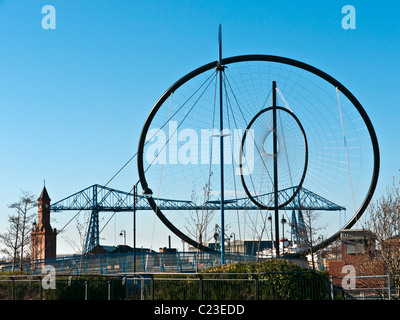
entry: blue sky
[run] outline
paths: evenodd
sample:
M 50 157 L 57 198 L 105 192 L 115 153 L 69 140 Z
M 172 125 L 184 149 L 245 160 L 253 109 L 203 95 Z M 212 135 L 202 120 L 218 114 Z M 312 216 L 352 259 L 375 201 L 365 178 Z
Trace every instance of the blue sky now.
M 147 1 L 3 0 L 0 4 L 0 125 L 0 233 L 5 231 L 9 211 L 7 205 L 17 200 L 22 189 L 39 195 L 44 179 L 53 202 L 95 183 L 105 184 L 136 151 L 140 131 L 150 109 L 165 90 L 178 79 L 190 71 L 217 58 L 217 29 L 221 22 L 223 30 L 223 56 L 229 56 L 254 53 L 280 55 L 308 63 L 328 73 L 345 85 L 359 100 L 367 112 L 377 132 L 381 155 L 381 172 L 376 196 L 381 195 L 394 176 L 399 177 L 400 162 L 398 120 L 400 116 L 399 106 L 400 42 L 399 3 L 392 1 L 199 1 Z M 136 168 L 130 165 L 110 186 L 127 191 L 137 179 Z M 352 4 L 356 10 L 356 30 L 342 29 L 342 6 Z M 49 4 L 56 8 L 56 30 L 42 29 L 42 7 Z M 63 226 L 62 218 L 57 216 L 55 226 L 59 228 Z M 70 251 L 65 242 L 59 251 Z M 148 241 L 143 234 L 144 247 Z M 174 246 L 180 245 L 177 239 Z

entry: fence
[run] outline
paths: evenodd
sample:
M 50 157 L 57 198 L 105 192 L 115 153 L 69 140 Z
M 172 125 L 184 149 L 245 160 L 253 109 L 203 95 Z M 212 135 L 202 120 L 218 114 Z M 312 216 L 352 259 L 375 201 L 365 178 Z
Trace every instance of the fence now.
M 119 254 L 90 255 L 61 257 L 56 259 L 36 260 L 34 262 L 24 263 L 21 271 L 31 274 L 41 273 L 41 269 L 46 265 L 50 265 L 55 268 L 56 273 L 60 275 L 69 275 L 98 274 L 103 275 L 122 274 L 137 272 L 143 273 L 166 272 L 196 272 L 216 265 L 220 265 L 221 258 L 220 253 L 216 252 L 207 253 L 203 252 L 198 253 L 194 252 L 175 252 L 173 253 L 137 253 L 136 255 L 132 253 Z M 226 254 L 225 259 L 227 264 L 238 262 L 246 262 L 260 260 L 264 259 L 248 255 L 230 254 Z M 14 271 L 12 263 L 7 263 L 0 266 L 1 272 L 10 272 Z M 309 268 L 309 264 L 306 260 L 296 259 L 289 259 L 293 262 L 305 268 Z
M 335 277 L 331 276 L 331 281 L 335 286 L 335 288 L 344 288 L 348 294 L 349 294 L 354 298 L 360 300 L 400 300 L 400 275 L 393 275 L 389 274 L 387 275 L 359 276 Z
M 78 296 L 85 296 L 84 292 L 109 292 L 102 295 L 102 299 L 106 299 L 110 295 L 119 298 L 125 295 L 134 299 L 154 299 L 178 296 L 172 292 L 172 288 L 179 288 L 178 292 L 185 292 L 186 296 L 195 299 L 206 298 L 225 299 L 228 292 L 230 297 L 237 299 L 257 299 L 272 298 L 276 293 L 276 299 L 293 298 L 307 299 L 310 295 L 307 288 L 320 292 L 317 286 L 323 282 L 306 283 L 314 280 L 300 278 L 295 279 L 286 275 L 278 280 L 271 278 L 250 276 L 246 279 L 239 277 L 235 279 L 214 279 L 199 275 L 188 278 L 171 277 L 172 272 L 179 272 L 183 277 L 185 273 L 195 273 L 208 267 L 220 264 L 220 254 L 214 253 L 175 252 L 177 253 L 155 253 L 125 254 L 73 256 L 37 261 L 33 263 L 23 263 L 23 271 L 31 276 L 0 276 L 0 299 L 19 299 L 20 295 L 25 298 L 40 299 L 43 291 L 41 285 L 43 276 L 42 271 L 44 266 L 52 266 L 57 278 L 57 288 L 70 288 L 66 290 L 46 290 L 46 298 L 61 292 L 64 296 L 67 292 L 78 290 Z M 400 299 L 400 275 L 380 275 L 378 276 L 362 276 L 353 277 L 353 284 L 348 276 L 342 278 L 330 277 L 330 299 Z M 226 263 L 256 261 L 256 256 L 230 255 L 226 254 Z M 292 284 L 294 289 L 286 290 L 285 294 L 275 291 L 286 283 Z M 12 263 L 4 263 L 0 269 L 4 273 L 13 271 Z M 290 259 L 305 268 L 309 268 L 308 261 L 297 259 Z M 92 276 L 97 275 L 108 279 L 106 285 L 104 279 L 98 280 Z M 167 272 L 162 276 L 153 277 L 156 273 Z M 80 277 L 84 275 L 90 275 L 84 282 Z M 124 295 L 117 292 L 124 290 Z M 222 288 L 216 289 L 219 283 Z M 169 288 L 163 290 L 163 285 Z M 129 276 L 134 272 L 136 276 Z M 92 289 L 98 287 L 102 290 Z M 324 295 L 328 290 L 324 289 Z
M 274 300 L 320 300 L 343 299 L 348 297 L 340 291 L 325 277 L 312 272 L 302 272 L 300 273 L 243 274 L 185 274 L 179 273 L 169 274 L 142 274 L 138 275 L 85 277 L 79 276 L 58 276 L 54 278 L 54 287 L 44 286 L 50 280 L 42 275 L 32 276 L 0 276 L 0 299 L 27 300 L 125 300 Z

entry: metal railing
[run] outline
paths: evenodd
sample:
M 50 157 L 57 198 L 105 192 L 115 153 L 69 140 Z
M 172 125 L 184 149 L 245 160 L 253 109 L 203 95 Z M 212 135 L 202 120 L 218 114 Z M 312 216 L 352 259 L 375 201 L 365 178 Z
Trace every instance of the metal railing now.
M 394 275 L 388 274 L 386 275 L 360 276 L 349 277 L 351 276 L 343 277 L 337 277 L 331 276 L 331 281 L 335 286 L 336 290 L 343 290 L 357 300 L 400 300 L 400 275 Z
M 234 279 L 232 274 L 217 278 L 198 272 L 211 266 L 220 265 L 220 255 L 216 253 L 178 253 L 155 253 L 137 254 L 135 260 L 133 254 L 94 255 L 65 257 L 56 259 L 49 259 L 23 264 L 23 272 L 27 274 L 21 276 L 5 274 L 12 271 L 12 263 L 4 264 L 0 267 L 3 273 L 0 277 L 0 299 L 41 299 L 43 292 L 43 279 L 48 274 L 45 268 L 50 266 L 56 276 L 57 290 L 46 290 L 46 297 L 57 295 L 60 291 L 64 296 L 68 290 L 83 292 L 77 296 L 85 297 L 85 292 L 98 292 L 97 287 L 104 287 L 100 292 L 108 292 L 101 299 L 116 297 L 120 299 L 123 295 L 114 293 L 123 290 L 126 297 L 134 299 L 174 299 L 174 297 L 196 299 L 318 299 L 309 291 L 321 292 L 323 286 L 324 295 L 329 290 L 329 299 L 385 299 L 389 300 L 400 299 L 400 275 L 357 276 L 351 279 L 355 280 L 350 284 L 350 277 L 331 277 L 328 281 L 330 289 L 326 289 L 327 283 L 300 277 L 296 278 L 286 274 L 278 279 L 264 275 L 244 274 Z M 226 255 L 227 263 L 255 261 L 256 257 L 239 255 Z M 306 270 L 309 266 L 307 261 L 294 259 L 290 261 L 302 265 Z M 285 294 L 280 288 L 282 288 L 291 287 Z M 63 286 L 71 289 L 62 290 Z
M 220 253 L 216 252 L 176 252 L 172 253 L 138 253 L 135 255 L 132 253 L 121 254 L 79 255 L 63 257 L 54 259 L 36 260 L 32 262 L 24 263 L 21 271 L 31 274 L 36 274 L 41 273 L 42 268 L 47 265 L 51 265 L 55 270 L 58 275 L 73 275 L 96 274 L 102 275 L 123 274 L 137 272 L 143 273 L 166 272 L 197 272 L 205 269 L 209 267 L 220 265 L 221 259 Z M 261 261 L 266 259 L 248 255 L 234 254 L 226 254 L 225 259 L 227 264 L 239 262 Z M 0 266 L 1 272 L 11 272 L 16 271 L 12 263 L 6 263 Z M 307 261 L 300 259 L 291 259 L 289 260 L 307 269 L 310 267 Z
M 244 274 L 199 273 L 195 274 L 171 273 L 160 273 L 111 276 L 56 276 L 52 279 L 45 275 L 28 276 L 24 275 L 0 276 L 0 299 L 27 300 L 130 300 L 319 300 L 342 299 L 346 298 L 336 292 L 332 291 L 333 287 L 328 278 L 310 271 L 292 273 Z M 48 286 L 48 281 L 55 281 L 53 286 Z

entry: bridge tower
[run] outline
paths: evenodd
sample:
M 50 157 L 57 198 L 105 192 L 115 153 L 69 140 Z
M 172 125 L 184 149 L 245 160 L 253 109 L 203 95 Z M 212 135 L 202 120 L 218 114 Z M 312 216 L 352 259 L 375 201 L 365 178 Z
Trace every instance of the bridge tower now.
M 52 258 L 56 258 L 56 242 L 57 230 L 52 228 L 50 224 L 50 204 L 51 200 L 45 187 L 45 185 L 38 199 L 38 223 L 34 222 L 33 227 L 31 233 L 31 256 L 32 260 Z

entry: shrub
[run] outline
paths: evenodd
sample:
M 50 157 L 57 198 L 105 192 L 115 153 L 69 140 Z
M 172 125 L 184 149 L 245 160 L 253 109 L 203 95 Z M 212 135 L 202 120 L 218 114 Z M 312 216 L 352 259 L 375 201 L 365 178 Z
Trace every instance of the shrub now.
M 285 259 L 272 259 L 258 262 L 238 263 L 207 268 L 202 272 L 210 279 L 216 278 L 231 279 L 256 279 L 258 282 L 257 293 L 257 297 L 261 299 L 298 299 L 302 300 L 311 299 L 330 299 L 330 289 L 328 281 L 326 277 L 314 272 L 305 269 Z M 240 289 L 244 292 L 248 292 L 247 297 L 252 300 L 255 294 L 254 285 L 249 283 L 249 288 Z M 224 296 L 229 299 L 231 297 L 236 297 L 236 293 L 234 289 L 229 291 L 218 287 L 218 291 L 224 292 Z M 219 298 L 213 293 L 214 298 Z

